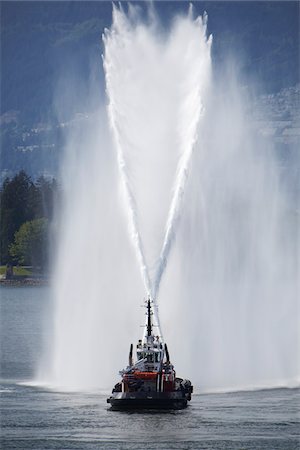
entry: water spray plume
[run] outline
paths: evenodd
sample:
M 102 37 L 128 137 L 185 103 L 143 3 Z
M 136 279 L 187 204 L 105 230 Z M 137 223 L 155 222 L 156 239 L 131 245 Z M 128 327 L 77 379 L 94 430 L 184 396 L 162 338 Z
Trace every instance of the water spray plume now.
M 187 17 L 178 19 L 170 35 L 155 39 L 150 28 L 133 25 L 122 11 L 114 7 L 112 28 L 104 34 L 105 52 L 104 62 L 109 108 L 110 122 L 117 148 L 119 167 L 127 202 L 127 208 L 132 237 L 146 290 L 155 305 L 161 281 L 175 236 L 190 165 L 191 157 L 196 140 L 203 106 L 203 98 L 207 90 L 210 76 L 210 53 L 211 39 L 206 37 L 206 17 L 193 20 L 191 6 Z M 154 186 L 157 182 L 156 177 L 165 155 L 173 162 L 173 172 L 168 168 L 168 182 L 165 186 L 159 183 L 160 191 L 157 195 L 162 196 L 165 192 L 169 202 L 165 202 L 162 211 L 152 205 L 142 192 L 154 190 Z M 161 246 L 159 254 L 153 252 L 153 258 L 149 257 L 151 243 L 147 239 L 143 225 L 143 217 L 146 211 L 151 211 L 150 223 L 152 228 L 149 233 L 155 236 L 155 230 L 160 226 L 158 242 Z M 136 181 L 134 177 L 143 164 L 152 174 L 153 179 Z M 176 52 L 174 47 L 189 35 L 188 51 Z M 147 120 L 148 130 L 144 132 L 145 124 L 139 129 L 140 116 L 144 113 L 146 117 L 142 117 L 143 122 Z M 148 145 L 149 133 L 154 137 L 155 148 Z M 148 81 L 146 72 L 140 74 L 144 67 L 151 68 Z M 146 166 L 150 156 L 153 168 Z M 165 108 L 165 114 L 161 116 L 162 104 Z M 156 307 L 156 320 L 159 321 Z M 146 51 L 141 53 L 144 46 Z
M 252 386 L 273 386 L 299 380 L 297 300 L 298 215 L 285 192 L 276 153 L 250 126 L 246 113 L 254 106 L 241 89 L 234 76 L 234 63 L 228 72 L 216 64 L 213 77 L 211 66 L 211 37 L 207 37 L 207 15 L 194 19 L 192 5 L 187 15 L 174 18 L 168 30 L 161 28 L 152 5 L 148 18 L 141 19 L 139 9 L 132 4 L 126 14 L 119 6 L 113 6 L 113 24 L 103 35 L 105 51 L 103 59 L 108 103 L 92 118 L 70 133 L 62 168 L 65 194 L 59 246 L 54 275 L 54 327 L 50 350 L 43 361 L 39 378 L 64 389 L 82 389 L 111 386 L 112 375 L 117 372 L 127 350 L 128 343 L 139 339 L 142 309 L 138 307 L 142 297 L 150 297 L 153 302 L 153 324 L 158 326 L 158 334 L 162 335 L 159 318 L 164 326 L 164 335 L 170 343 L 178 372 L 192 374 L 194 384 L 204 389 Z

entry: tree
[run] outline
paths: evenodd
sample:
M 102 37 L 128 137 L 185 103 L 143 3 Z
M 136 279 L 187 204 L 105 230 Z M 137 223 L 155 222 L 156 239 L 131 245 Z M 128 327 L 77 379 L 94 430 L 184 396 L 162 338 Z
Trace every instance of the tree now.
M 1 259 L 4 263 L 8 262 L 9 256 L 9 246 L 13 241 L 15 233 L 23 223 L 34 218 L 33 213 L 32 197 L 34 186 L 29 176 L 23 171 L 21 171 L 11 180 L 7 178 L 4 182 L 1 193 L 1 216 L 0 220 L 1 242 Z
M 0 235 L 1 236 L 0 247 L 0 255 L 2 264 L 10 263 L 10 253 L 9 249 L 15 238 L 15 234 L 20 228 L 23 223 L 41 218 L 47 218 L 50 222 L 53 218 L 55 208 L 55 204 L 59 199 L 57 182 L 53 179 L 49 180 L 42 176 L 34 184 L 28 175 L 23 170 L 11 179 L 7 178 L 4 182 L 1 191 Z
M 48 258 L 48 220 L 45 218 L 40 218 L 34 220 L 25 222 L 15 234 L 15 238 L 13 244 L 10 245 L 9 252 L 14 262 L 23 265 L 31 265 L 42 269 L 46 266 Z
M 46 217 L 49 221 L 53 218 L 54 209 L 55 207 L 55 203 L 57 199 L 57 183 L 55 179 L 47 180 L 44 176 L 40 176 L 37 180 L 35 184 L 37 193 L 36 210 L 36 217 Z

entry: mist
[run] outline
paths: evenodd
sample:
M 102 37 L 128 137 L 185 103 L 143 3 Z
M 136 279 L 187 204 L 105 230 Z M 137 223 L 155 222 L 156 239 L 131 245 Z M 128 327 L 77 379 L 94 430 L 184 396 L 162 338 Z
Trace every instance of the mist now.
M 114 7 L 113 25 L 104 35 L 104 65 L 106 76 L 106 101 L 99 97 L 99 107 L 78 120 L 70 128 L 61 169 L 64 195 L 58 245 L 53 274 L 53 328 L 37 378 L 55 388 L 72 389 L 108 388 L 114 383 L 119 369 L 126 365 L 129 345 L 141 337 L 144 322 L 143 299 L 150 294 L 158 308 L 156 320 L 167 343 L 178 375 L 188 376 L 197 389 L 206 390 L 286 386 L 299 382 L 297 281 L 300 277 L 297 262 L 299 250 L 298 219 L 280 176 L 280 166 L 271 144 L 266 145 L 249 121 L 249 113 L 253 108 L 252 99 L 241 85 L 232 54 L 228 70 L 215 67 L 210 52 L 213 41 L 206 31 L 206 16 L 195 18 L 191 8 L 187 15 L 174 18 L 170 31 L 162 31 L 154 12 L 150 10 L 149 21 L 143 21 L 134 7 L 127 14 Z M 98 92 L 98 61 L 93 64 L 84 109 L 90 100 L 95 106 L 94 92 Z M 58 117 L 67 117 L 69 105 L 62 88 L 57 96 Z

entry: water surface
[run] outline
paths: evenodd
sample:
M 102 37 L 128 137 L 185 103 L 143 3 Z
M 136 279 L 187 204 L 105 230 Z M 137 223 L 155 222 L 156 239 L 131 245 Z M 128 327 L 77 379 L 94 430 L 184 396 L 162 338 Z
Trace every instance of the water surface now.
M 137 413 L 112 412 L 106 403 L 106 398 L 109 392 L 99 391 L 81 393 L 59 392 L 31 385 L 35 371 L 42 354 L 43 340 L 48 333 L 45 321 L 49 315 L 50 292 L 48 288 L 1 288 L 1 381 L 0 385 L 1 403 L 1 448 L 8 449 L 142 449 L 210 449 L 247 450 L 270 449 L 295 450 L 300 448 L 299 439 L 299 389 L 281 389 L 215 394 L 195 394 L 189 407 L 185 410 L 173 412 L 158 413 L 141 412 Z

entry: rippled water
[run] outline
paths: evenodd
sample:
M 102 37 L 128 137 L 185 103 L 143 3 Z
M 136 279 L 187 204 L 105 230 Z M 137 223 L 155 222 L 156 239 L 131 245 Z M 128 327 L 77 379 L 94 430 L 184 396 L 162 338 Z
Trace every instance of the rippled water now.
M 49 302 L 49 292 L 47 288 L 1 288 L 1 381 L 0 385 L 1 403 L 1 448 L 6 449 L 139 449 L 230 449 L 249 450 L 272 449 L 292 450 L 300 448 L 299 433 L 299 413 L 300 393 L 299 389 L 279 389 L 245 392 L 209 394 L 195 393 L 188 409 L 174 412 L 141 412 L 137 413 L 112 412 L 106 403 L 106 397 L 109 392 L 70 393 L 56 392 L 31 385 L 29 380 L 32 380 L 36 365 L 41 355 L 41 344 L 45 330 L 44 322 Z

